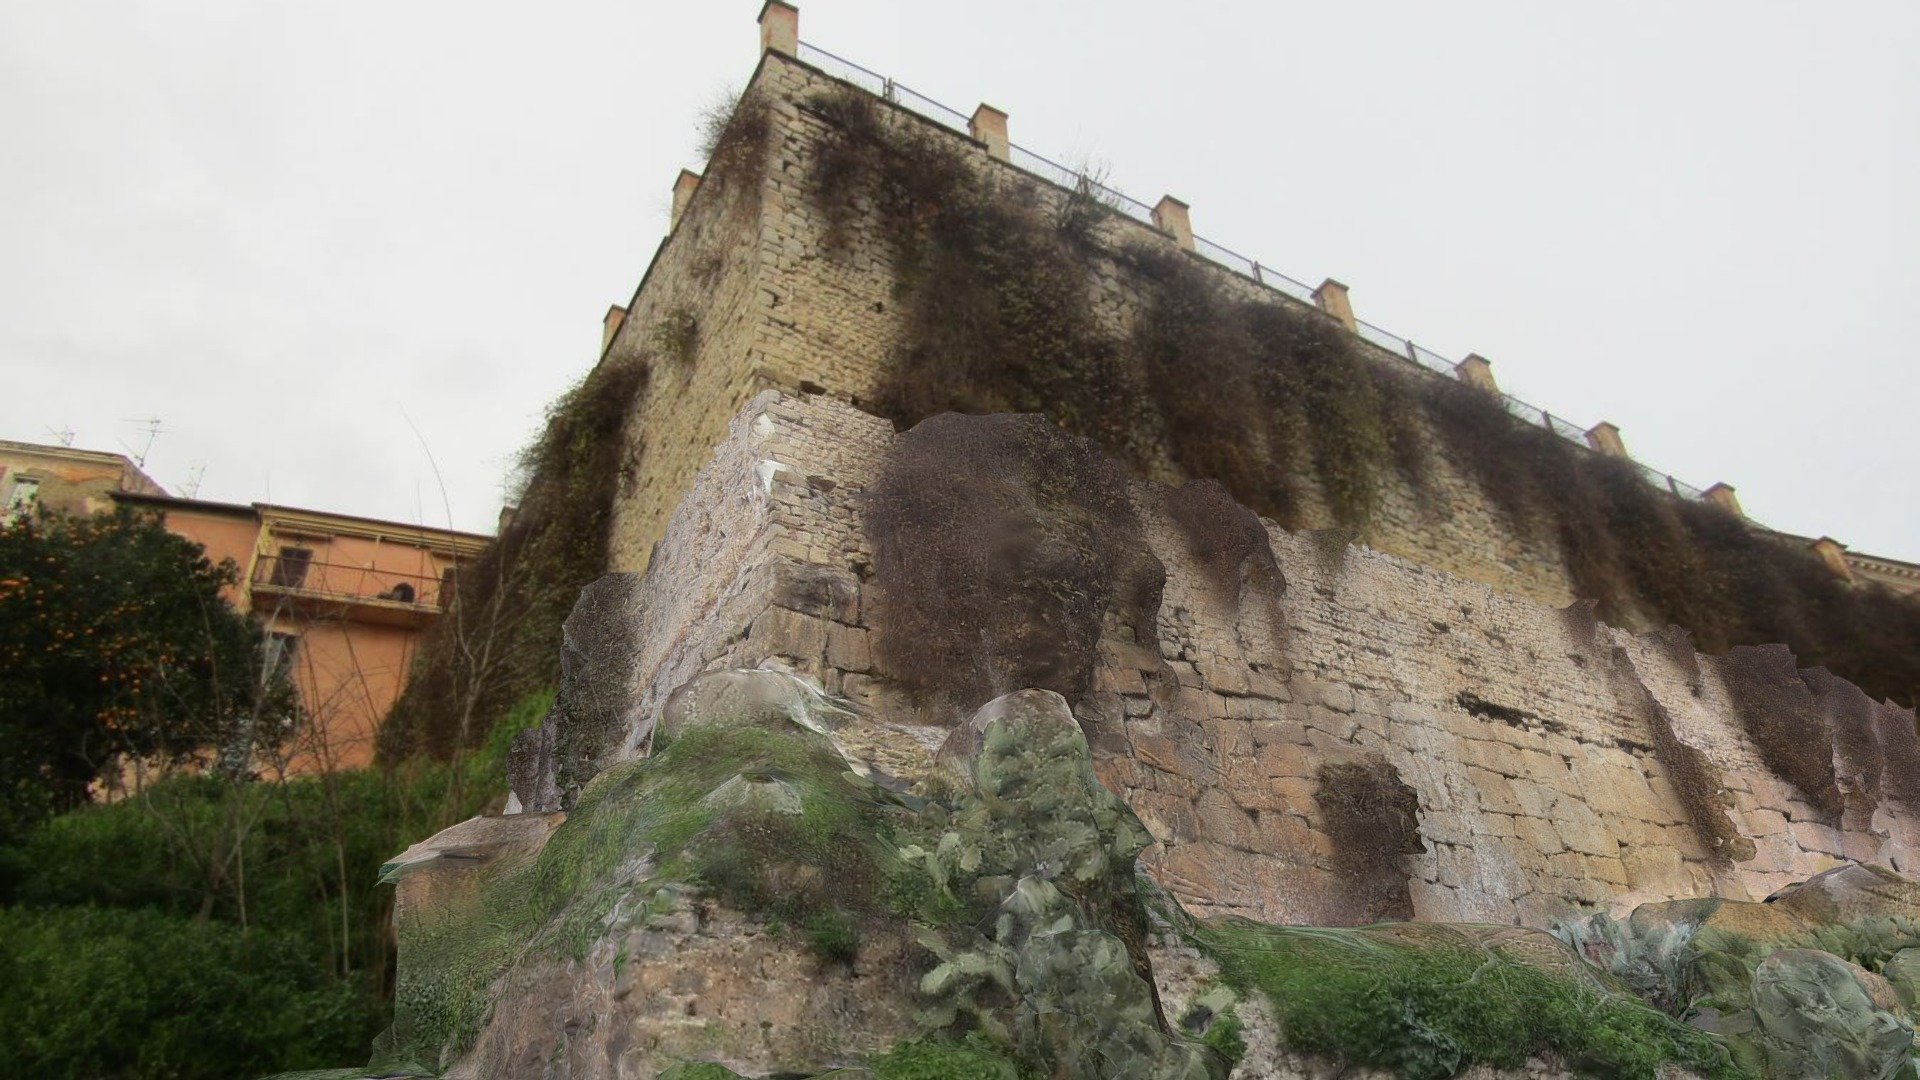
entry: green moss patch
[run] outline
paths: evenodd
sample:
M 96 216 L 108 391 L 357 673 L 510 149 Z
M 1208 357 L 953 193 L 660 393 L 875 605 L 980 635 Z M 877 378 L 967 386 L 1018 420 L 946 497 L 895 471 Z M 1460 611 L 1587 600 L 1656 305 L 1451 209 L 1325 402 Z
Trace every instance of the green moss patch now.
M 608 920 L 623 914 L 644 919 L 649 909 L 670 905 L 675 886 L 708 891 L 740 911 L 800 928 L 826 959 L 845 960 L 856 946 L 859 925 L 881 911 L 894 818 L 903 812 L 851 773 L 829 743 L 808 731 L 715 727 L 688 730 L 652 757 L 610 768 L 588 785 L 575 809 L 533 860 L 483 864 L 477 885 L 402 927 L 402 955 L 393 1029 L 385 1039 L 381 1060 L 445 1062 L 467 1047 L 486 1019 L 491 982 L 520 956 L 535 952 L 581 960 L 591 944 L 605 936 Z
M 1712 1078 L 1745 1077 L 1718 1042 L 1623 994 L 1536 968 L 1487 950 L 1438 945 L 1415 946 L 1383 940 L 1366 932 L 1273 927 L 1238 919 L 1222 919 L 1194 930 L 1195 943 L 1219 962 L 1226 978 L 1244 992 L 1260 992 L 1273 1004 L 1288 1048 L 1393 1070 L 1409 1080 L 1442 1080 L 1476 1064 L 1518 1069 L 1533 1055 L 1553 1054 L 1586 1075 L 1654 1080 L 1662 1063 L 1671 1062 Z

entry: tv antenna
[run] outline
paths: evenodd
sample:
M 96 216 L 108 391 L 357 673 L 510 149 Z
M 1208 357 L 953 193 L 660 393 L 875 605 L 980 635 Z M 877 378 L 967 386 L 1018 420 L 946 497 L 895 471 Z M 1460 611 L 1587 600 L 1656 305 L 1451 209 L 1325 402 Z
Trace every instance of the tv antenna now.
M 207 467 L 203 462 L 192 467 L 186 480 L 182 485 L 182 497 L 189 499 L 196 498 Z
M 45 429 L 48 435 L 56 441 L 59 445 L 70 448 L 73 444 L 76 433 L 69 425 L 58 428 L 49 427 Z
M 120 440 L 122 447 L 127 450 L 137 467 L 144 468 L 146 460 L 157 437 L 166 432 L 159 417 L 147 418 L 123 418 L 122 422 L 139 425 L 146 431 L 146 439 L 140 450 L 136 452 L 126 441 Z

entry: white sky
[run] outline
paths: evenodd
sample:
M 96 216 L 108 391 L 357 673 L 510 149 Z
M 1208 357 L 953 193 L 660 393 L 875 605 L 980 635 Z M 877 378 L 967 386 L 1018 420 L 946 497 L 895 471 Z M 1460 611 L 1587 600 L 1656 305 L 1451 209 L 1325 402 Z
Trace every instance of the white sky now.
M 982 98 L 1010 112 L 1014 141 L 1051 157 L 1106 162 L 1114 185 L 1149 203 L 1168 191 L 1190 202 L 1198 232 L 1303 281 L 1345 280 L 1360 316 L 1449 356 L 1485 353 L 1506 389 L 1582 424 L 1612 419 L 1638 457 L 1700 486 L 1727 479 L 1759 520 L 1882 554 L 1920 559 L 1920 453 L 1913 433 L 1920 372 L 1920 4 L 1886 3 L 1085 3 L 805 1 L 801 35 L 965 112 Z M 88 449 L 144 443 L 133 417 L 164 420 L 149 471 L 176 492 L 203 466 L 202 498 L 273 501 L 489 531 L 513 452 L 533 435 L 542 407 L 594 361 L 606 304 L 626 301 L 665 228 L 670 182 L 693 155 L 699 109 L 753 70 L 758 3 L 156 3 L 0 1 L 0 437 L 39 441 L 66 425 Z

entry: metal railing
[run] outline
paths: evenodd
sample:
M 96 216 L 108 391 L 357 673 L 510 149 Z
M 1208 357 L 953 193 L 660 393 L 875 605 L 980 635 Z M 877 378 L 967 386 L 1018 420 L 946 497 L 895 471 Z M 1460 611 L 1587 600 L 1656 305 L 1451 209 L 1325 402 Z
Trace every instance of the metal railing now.
M 346 602 L 384 601 L 430 611 L 441 610 L 444 579 L 435 576 L 389 571 L 376 568 L 319 562 L 309 559 L 284 556 L 260 556 L 256 563 L 251 582 L 257 590 L 285 592 L 292 595 Z
M 802 41 L 798 56 L 807 63 L 963 135 L 971 136 L 971 117 L 912 90 L 886 76 Z M 1157 228 L 1152 207 L 1100 182 L 1083 169 L 1075 170 L 1017 145 L 1009 145 L 1009 161 L 1015 167 L 1068 190 L 1090 191 L 1103 204 L 1134 220 Z M 1195 252 L 1213 263 L 1297 302 L 1314 304 L 1314 288 L 1212 241 L 1195 236 Z M 1456 377 L 1455 363 L 1405 338 L 1358 319 L 1355 329 L 1359 337 L 1395 356 L 1446 377 Z M 1543 428 L 1582 447 L 1588 447 L 1586 433 L 1588 429 L 1503 392 L 1500 396 L 1508 412 L 1525 423 Z M 1634 464 L 1652 485 L 1686 499 L 1702 500 L 1704 491 L 1634 459 Z

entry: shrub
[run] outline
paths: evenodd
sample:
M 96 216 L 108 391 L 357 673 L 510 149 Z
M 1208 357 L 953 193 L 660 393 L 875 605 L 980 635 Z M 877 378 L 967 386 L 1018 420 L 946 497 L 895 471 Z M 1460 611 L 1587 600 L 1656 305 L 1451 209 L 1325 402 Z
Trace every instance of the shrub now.
M 1744 1077 L 1716 1041 L 1623 994 L 1608 992 L 1595 982 L 1534 968 L 1489 950 L 1441 944 L 1405 944 L 1366 932 L 1273 927 L 1228 917 L 1197 930 L 1197 943 L 1218 960 L 1228 981 L 1244 992 L 1261 992 L 1274 1006 L 1286 1045 L 1298 1051 L 1336 1056 L 1353 1065 L 1390 1069 L 1408 1080 L 1442 1080 L 1478 1063 L 1513 1070 L 1538 1053 L 1558 1054 L 1579 1072 L 1612 1078 L 1654 1080 L 1663 1064 L 1670 1062 L 1717 1080 Z
M 55 909 L 0 908 L 0 974 L 8 988 L 0 1007 L 0 1060 L 7 1075 L 84 1080 L 184 1076 L 231 1077 L 318 1066 L 364 1050 L 370 1032 L 379 1026 L 383 1002 L 358 979 L 329 977 L 302 934 L 241 929 L 230 924 L 148 910 L 76 907 Z

